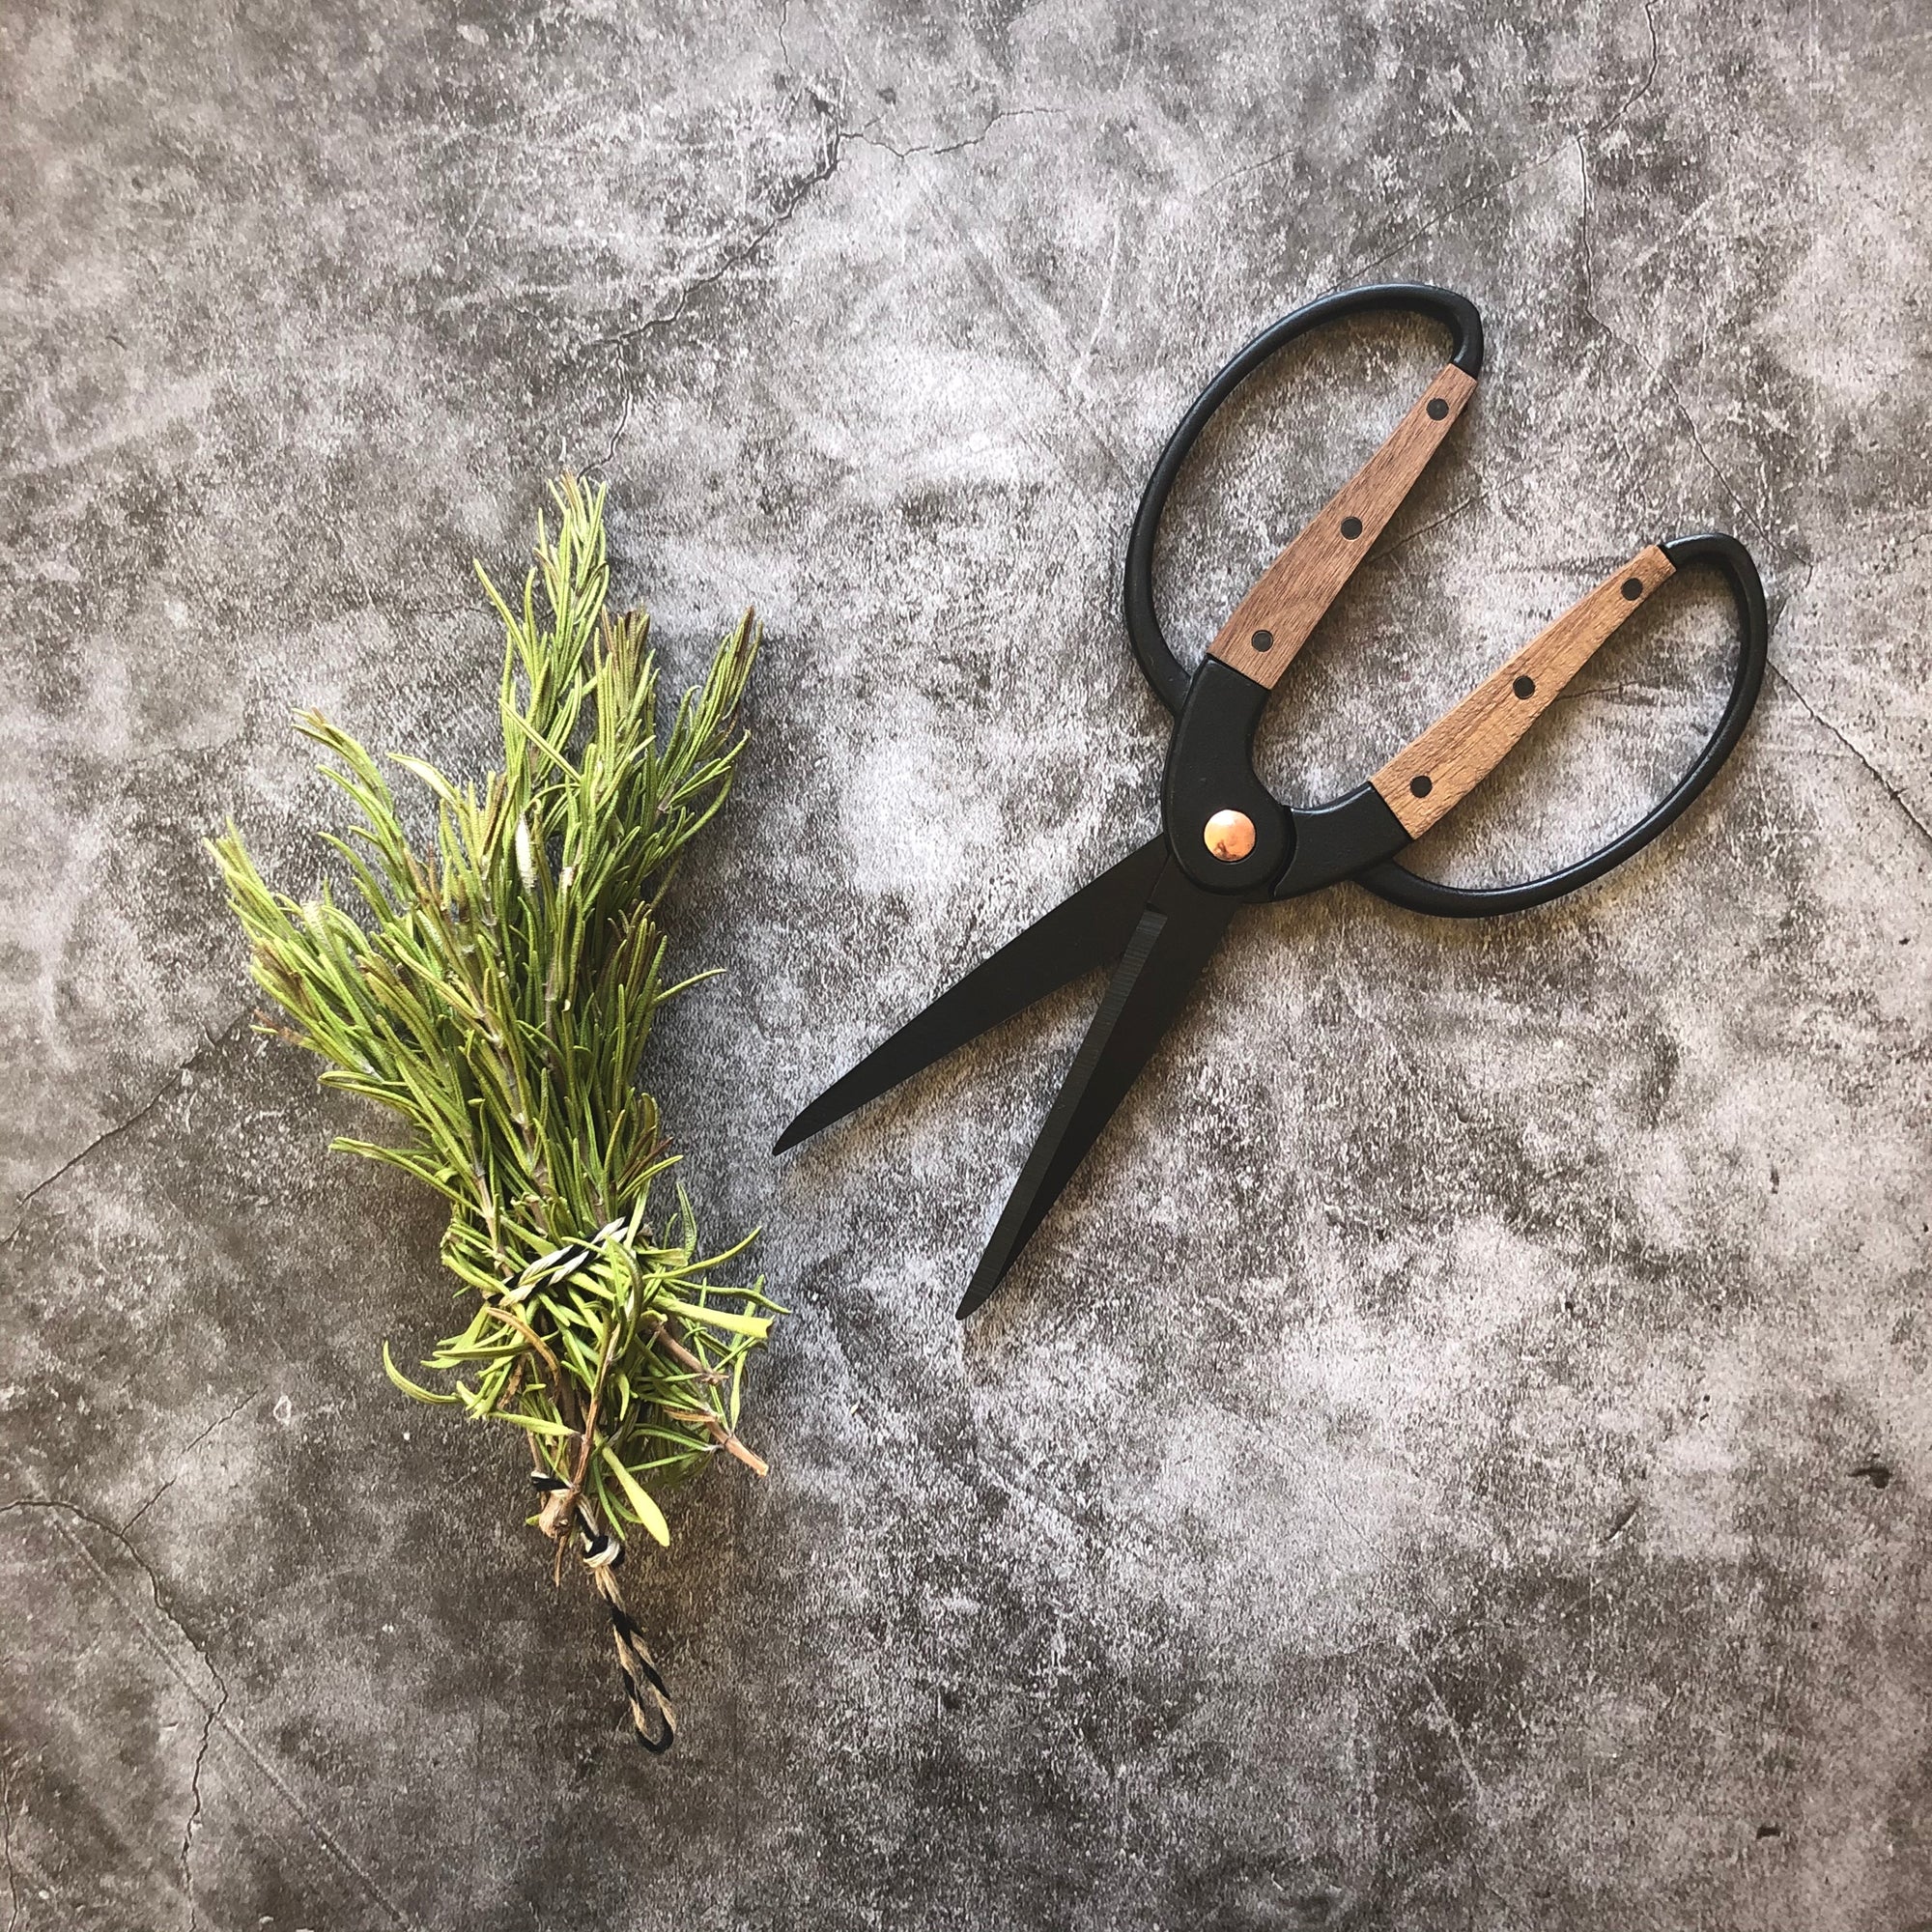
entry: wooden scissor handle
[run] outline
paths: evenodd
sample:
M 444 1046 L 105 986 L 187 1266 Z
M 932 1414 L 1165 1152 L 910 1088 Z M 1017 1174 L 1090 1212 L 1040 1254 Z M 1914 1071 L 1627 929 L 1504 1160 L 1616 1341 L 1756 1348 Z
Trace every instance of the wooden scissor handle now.
M 1461 415 L 1475 387 L 1475 380 L 1453 362 L 1446 364 L 1387 439 L 1322 509 L 1277 555 L 1235 609 L 1209 647 L 1209 655 L 1271 690 L 1362 560 Z
M 1260 668 L 1216 647 L 1215 655 L 1268 690 L 1325 608 L 1454 422 L 1483 364 L 1482 320 L 1473 303 L 1452 291 L 1423 284 L 1394 283 L 1340 291 L 1319 298 L 1278 320 L 1241 348 L 1206 385 L 1169 438 L 1151 470 L 1131 528 L 1125 562 L 1122 614 L 1134 655 L 1156 696 L 1178 716 L 1186 704 L 1194 672 L 1182 667 L 1167 641 L 1155 607 L 1154 554 L 1165 506 L 1195 443 L 1223 406 L 1270 359 L 1309 331 L 1347 320 L 1380 314 L 1422 315 L 1446 329 L 1451 337 L 1450 362 L 1463 381 L 1443 388 L 1439 377 L 1403 425 L 1343 494 L 1363 490 L 1361 502 L 1332 502 L 1329 533 L 1343 546 L 1338 556 L 1327 560 L 1299 631 L 1290 611 L 1277 625 L 1264 617 L 1236 628 L 1247 615 L 1248 599 L 1223 631 L 1223 639 L 1252 640 L 1260 629 L 1282 640 L 1273 652 L 1254 652 Z M 1345 516 L 1362 523 L 1359 536 L 1342 537 L 1340 526 Z M 1266 580 L 1278 584 L 1286 574 L 1279 559 Z
M 1492 772 L 1589 658 L 1675 569 L 1661 547 L 1646 547 L 1536 636 L 1468 696 L 1382 766 L 1369 781 L 1412 840 L 1422 837 Z

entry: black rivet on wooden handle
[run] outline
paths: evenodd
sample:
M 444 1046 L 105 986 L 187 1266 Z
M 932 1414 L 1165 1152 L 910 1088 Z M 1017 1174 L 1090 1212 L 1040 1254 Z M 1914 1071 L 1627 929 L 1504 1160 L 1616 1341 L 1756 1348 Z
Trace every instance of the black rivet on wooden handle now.
M 1347 539 L 1353 540 L 1361 535 L 1363 528 L 1361 520 L 1351 515 L 1342 519 L 1340 526 L 1341 534 Z
M 1427 798 L 1433 789 L 1433 781 L 1428 775 L 1418 774 L 1410 780 L 1409 789 L 1416 798 Z
M 1628 600 L 1634 602 L 1639 600 L 1644 593 L 1645 586 L 1640 579 L 1633 577 L 1624 582 L 1621 587 L 1623 596 Z
M 1514 695 L 1520 699 L 1527 699 L 1535 695 L 1536 687 L 1535 681 L 1531 676 L 1524 674 L 1517 676 L 1513 683 Z
M 1257 630 L 1251 635 L 1250 647 L 1258 653 L 1264 653 L 1271 649 L 1275 640 L 1271 631 L 1265 628 Z
M 1438 397 L 1431 400 L 1427 406 L 1427 414 L 1432 420 L 1440 421 L 1449 414 L 1449 404 L 1445 399 Z

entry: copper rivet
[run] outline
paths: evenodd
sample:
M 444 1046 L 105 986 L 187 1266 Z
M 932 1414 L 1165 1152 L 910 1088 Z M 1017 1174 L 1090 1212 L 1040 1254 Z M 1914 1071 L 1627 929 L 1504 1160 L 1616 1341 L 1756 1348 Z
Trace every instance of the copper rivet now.
M 1256 841 L 1256 828 L 1251 818 L 1238 810 L 1224 809 L 1213 813 L 1207 821 L 1204 831 L 1204 841 L 1210 854 L 1218 860 L 1233 863 L 1245 858 L 1253 851 Z

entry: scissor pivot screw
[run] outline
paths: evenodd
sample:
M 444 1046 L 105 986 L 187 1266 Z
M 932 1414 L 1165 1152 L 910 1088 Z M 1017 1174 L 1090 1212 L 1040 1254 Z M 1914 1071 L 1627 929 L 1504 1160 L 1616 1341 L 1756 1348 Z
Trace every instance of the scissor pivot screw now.
M 1247 857 L 1255 848 L 1257 834 L 1253 820 L 1246 813 L 1224 808 L 1210 815 L 1204 829 L 1204 841 L 1209 853 L 1218 860 L 1230 863 L 1237 862 Z

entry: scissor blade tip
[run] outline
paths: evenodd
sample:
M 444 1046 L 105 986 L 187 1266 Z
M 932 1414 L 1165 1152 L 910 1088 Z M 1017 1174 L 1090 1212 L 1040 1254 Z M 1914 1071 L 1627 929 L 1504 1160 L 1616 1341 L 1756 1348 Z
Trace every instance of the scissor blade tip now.
M 996 1271 L 984 1269 L 975 1275 L 957 1308 L 955 1320 L 963 1321 L 973 1314 L 990 1298 L 1004 1279 L 1007 1271 L 1004 1266 Z

